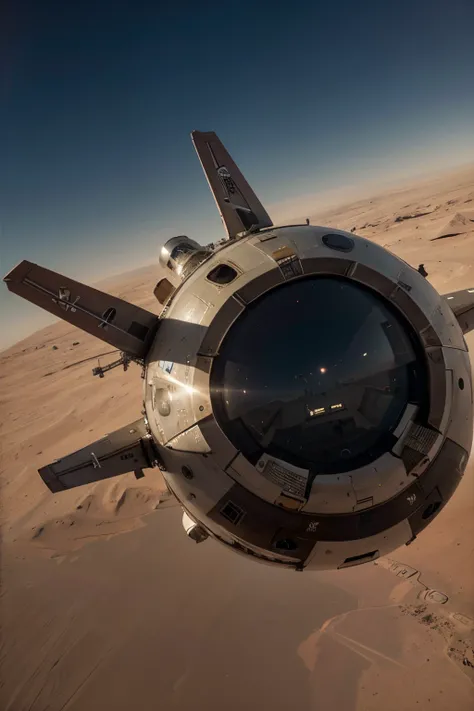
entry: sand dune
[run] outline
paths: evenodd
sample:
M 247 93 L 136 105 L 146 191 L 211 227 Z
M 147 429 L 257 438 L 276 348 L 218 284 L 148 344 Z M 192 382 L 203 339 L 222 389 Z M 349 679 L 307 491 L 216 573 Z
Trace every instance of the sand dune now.
M 169 498 L 168 494 L 149 487 L 142 486 L 124 487 L 122 482 L 115 481 L 110 489 L 102 492 L 95 491 L 84 498 L 70 514 L 44 521 L 40 524 L 32 526 L 31 530 L 23 540 L 33 542 L 43 548 L 57 554 L 66 553 L 79 549 L 86 543 L 103 537 L 107 539 L 114 535 L 133 530 L 143 524 L 142 517 L 157 509 L 160 504 Z
M 0 707 L 10 711 L 125 709 L 280 709 L 358 711 L 421 709 L 468 711 L 474 704 L 474 516 L 474 474 L 472 462 L 453 500 L 417 541 L 376 565 L 336 572 L 298 575 L 245 561 L 210 541 L 196 547 L 180 529 L 180 508 L 165 492 L 160 472 L 150 471 L 139 481 L 132 475 L 52 496 L 37 475 L 38 468 L 139 417 L 142 383 L 138 366 L 132 365 L 128 372 L 112 371 L 101 381 L 90 374 L 99 356 L 104 363 L 117 357 L 108 346 L 62 323 L 47 327 L 0 354 L 2 581 L 1 603 L 2 620 Z M 310 216 L 313 222 L 355 231 L 387 247 L 414 266 L 423 263 L 433 284 L 441 293 L 474 285 L 474 169 L 465 170 Z M 159 307 L 151 293 L 159 274 L 156 264 L 107 282 L 108 290 L 158 313 Z M 431 241 L 449 229 L 452 237 Z

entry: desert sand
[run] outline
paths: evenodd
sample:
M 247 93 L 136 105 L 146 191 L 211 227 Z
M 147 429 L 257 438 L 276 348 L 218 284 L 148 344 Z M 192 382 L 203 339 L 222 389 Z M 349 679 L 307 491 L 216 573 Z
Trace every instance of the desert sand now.
M 100 355 L 104 363 L 116 357 L 106 345 L 62 323 L 51 325 L 0 354 L 1 404 L 0 461 L 2 548 L 0 708 L 6 711 L 116 711 L 169 709 L 218 711 L 244 709 L 343 711 L 470 710 L 474 704 L 474 466 L 472 460 L 452 501 L 414 543 L 373 564 L 342 571 L 297 574 L 257 564 L 230 553 L 211 540 L 197 547 L 182 531 L 179 505 L 165 493 L 160 473 L 151 470 L 139 482 L 131 475 L 56 495 L 49 494 L 36 469 L 141 416 L 141 383 L 139 367 L 132 365 L 127 373 L 115 369 L 101 381 L 90 374 Z M 442 293 L 474 285 L 474 166 L 310 216 L 313 223 L 348 229 L 382 244 L 416 267 L 423 262 L 430 281 Z M 159 275 L 155 264 L 102 285 L 113 293 L 159 313 L 151 291 Z

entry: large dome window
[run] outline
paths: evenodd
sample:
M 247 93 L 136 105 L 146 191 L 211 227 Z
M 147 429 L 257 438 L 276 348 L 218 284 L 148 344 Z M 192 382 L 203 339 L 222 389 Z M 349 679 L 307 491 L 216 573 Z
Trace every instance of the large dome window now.
M 309 277 L 288 283 L 269 292 L 248 307 L 230 329 L 215 360 L 211 375 L 211 392 L 216 419 L 232 443 L 253 463 L 264 452 L 299 466 L 310 467 L 324 473 L 344 472 L 365 465 L 391 449 L 395 440 L 393 433 L 409 401 L 423 406 L 426 396 L 426 381 L 424 364 L 414 335 L 405 319 L 377 294 L 346 279 L 330 277 Z

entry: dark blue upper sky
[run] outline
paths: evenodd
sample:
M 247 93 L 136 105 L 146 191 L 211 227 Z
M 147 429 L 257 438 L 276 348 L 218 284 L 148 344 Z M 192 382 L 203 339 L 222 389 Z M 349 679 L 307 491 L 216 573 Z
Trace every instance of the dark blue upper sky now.
M 470 0 L 418 0 L 317 3 L 313 2 L 168 3 L 81 0 L 77 3 L 11 0 L 0 21 L 0 117 L 1 139 L 0 172 L 1 268 L 4 273 L 24 257 L 86 281 L 157 259 L 159 245 L 167 235 L 183 232 L 204 242 L 224 233 L 188 135 L 192 129 L 216 130 L 266 205 L 331 187 L 360 182 L 376 171 L 388 177 L 395 168 L 410 172 L 471 160 L 474 156 L 474 3 Z M 2 342 L 9 342 L 30 327 L 32 314 L 0 288 L 6 306 Z

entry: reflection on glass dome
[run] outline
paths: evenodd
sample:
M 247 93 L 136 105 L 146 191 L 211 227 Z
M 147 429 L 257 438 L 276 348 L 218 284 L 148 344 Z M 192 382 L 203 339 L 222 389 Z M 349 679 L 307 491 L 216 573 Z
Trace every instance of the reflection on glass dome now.
M 246 310 L 231 328 L 215 361 L 211 376 L 213 404 L 217 420 L 231 441 L 253 462 L 264 452 L 300 466 L 309 466 L 323 473 L 347 471 L 370 462 L 392 447 L 393 433 L 408 402 L 421 403 L 424 391 L 424 370 L 416 355 L 412 336 L 402 317 L 374 293 L 347 280 L 330 277 L 311 277 L 286 284 L 263 296 Z

